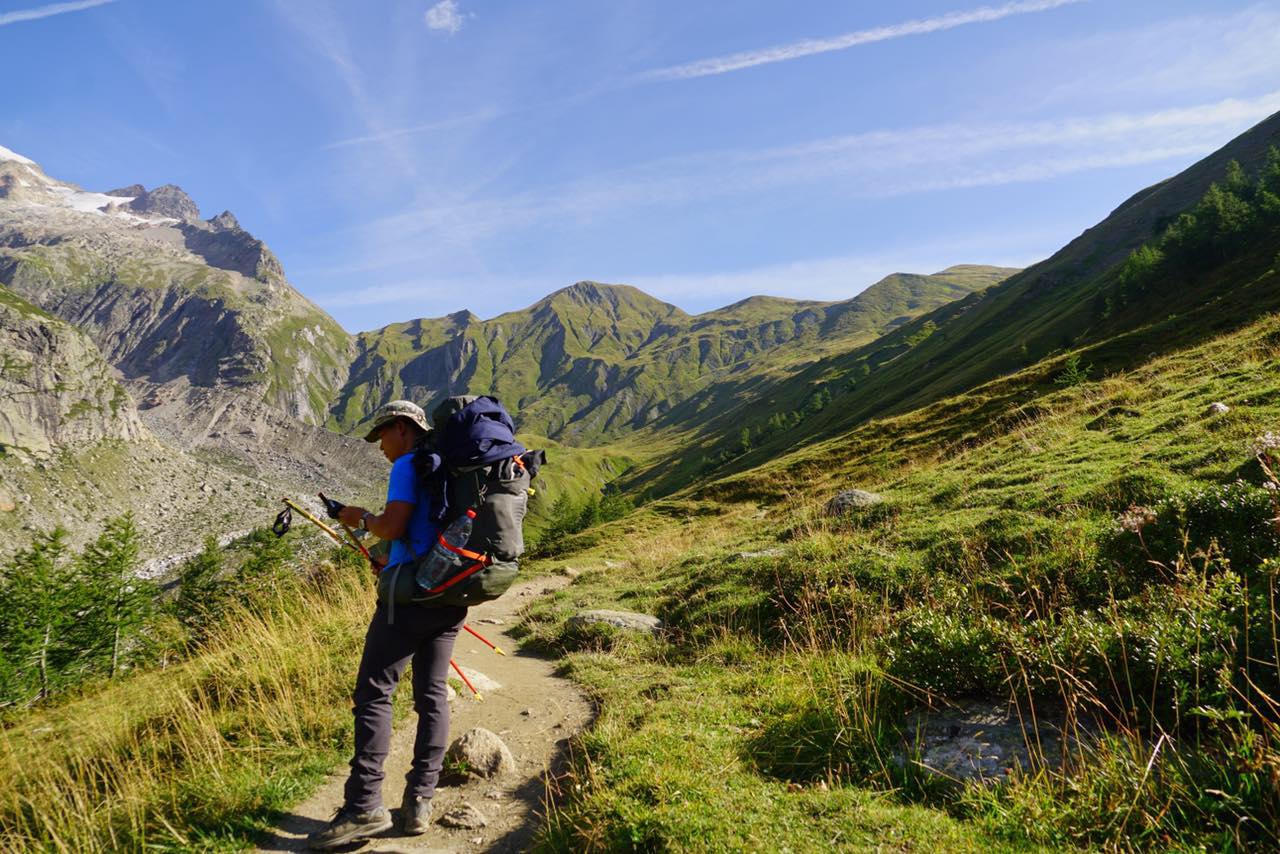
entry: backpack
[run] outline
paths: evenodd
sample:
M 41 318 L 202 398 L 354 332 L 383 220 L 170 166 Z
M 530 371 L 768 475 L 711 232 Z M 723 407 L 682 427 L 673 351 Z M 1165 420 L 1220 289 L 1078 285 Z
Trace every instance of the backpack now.
M 412 602 L 440 606 L 467 606 L 498 598 L 515 582 L 524 548 L 523 523 L 532 489 L 531 484 L 546 459 L 543 451 L 528 451 L 514 438 L 514 423 L 498 399 L 488 396 L 460 396 L 448 398 L 433 411 L 432 452 L 415 455 L 421 487 L 431 495 L 437 508 L 436 520 L 442 530 L 468 510 L 475 510 L 471 534 L 462 548 L 448 547 L 454 564 L 440 584 L 425 592 L 415 584 L 416 568 L 428 555 L 418 555 L 386 581 L 389 590 L 381 590 L 384 580 L 380 578 L 380 596 L 389 595 L 398 603 Z

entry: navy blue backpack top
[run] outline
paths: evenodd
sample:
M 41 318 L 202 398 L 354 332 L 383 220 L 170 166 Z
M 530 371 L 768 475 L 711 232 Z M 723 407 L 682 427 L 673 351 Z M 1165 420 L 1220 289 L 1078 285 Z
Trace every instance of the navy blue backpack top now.
M 529 451 L 515 439 L 515 423 L 497 398 L 489 396 L 461 396 L 445 399 L 432 413 L 433 433 L 413 458 L 422 488 L 432 496 L 442 530 L 468 510 L 475 512 L 471 535 L 462 549 L 454 549 L 458 566 L 445 582 L 429 590 L 397 590 L 397 598 L 434 604 L 469 605 L 495 598 L 508 588 L 518 573 L 518 560 L 524 550 L 522 525 L 532 490 L 531 482 L 546 459 L 543 451 Z

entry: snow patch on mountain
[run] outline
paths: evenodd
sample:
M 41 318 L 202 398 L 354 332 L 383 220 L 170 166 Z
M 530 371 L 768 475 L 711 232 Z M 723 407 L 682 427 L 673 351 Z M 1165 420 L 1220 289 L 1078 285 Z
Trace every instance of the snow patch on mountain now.
M 67 186 L 50 186 L 50 190 L 59 196 L 61 201 L 67 206 L 78 211 L 92 213 L 104 213 L 103 208 L 113 205 L 128 204 L 132 199 L 125 197 L 110 196 L 104 193 L 90 192 Z
M 31 166 L 38 166 L 35 162 L 3 146 L 0 146 L 0 160 L 9 160 L 14 161 Z

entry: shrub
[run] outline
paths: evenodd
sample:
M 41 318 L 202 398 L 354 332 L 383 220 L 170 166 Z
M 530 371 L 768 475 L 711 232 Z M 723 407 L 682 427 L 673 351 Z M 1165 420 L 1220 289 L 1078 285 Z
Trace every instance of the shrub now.
M 882 653 L 889 673 L 914 687 L 952 697 L 983 693 L 997 694 L 1005 679 L 1003 660 L 1007 646 L 1003 628 L 996 620 L 984 614 L 943 612 L 930 608 L 916 608 L 904 614 L 883 642 Z
M 1062 371 L 1054 378 L 1054 384 L 1060 387 L 1067 388 L 1083 384 L 1088 381 L 1092 365 L 1080 367 L 1080 355 L 1076 354 L 1067 358 Z
M 1152 560 L 1171 568 L 1184 556 L 1210 552 L 1220 555 L 1230 567 L 1244 574 L 1280 553 L 1280 536 L 1275 523 L 1276 511 L 1270 491 L 1239 480 L 1228 484 L 1201 487 L 1157 503 L 1151 509 L 1155 521 L 1128 529 L 1118 527 L 1104 545 L 1104 556 L 1110 559 L 1116 568 L 1129 575 L 1137 572 L 1146 578 L 1155 577 L 1149 568 Z

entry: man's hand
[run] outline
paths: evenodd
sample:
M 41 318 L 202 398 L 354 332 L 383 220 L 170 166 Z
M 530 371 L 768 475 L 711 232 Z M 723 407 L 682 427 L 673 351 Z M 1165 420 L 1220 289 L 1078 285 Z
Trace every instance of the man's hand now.
M 404 536 L 414 507 L 410 502 L 390 501 L 381 515 L 371 514 L 365 525 L 365 529 L 381 539 L 394 540 Z M 363 507 L 347 506 L 339 514 L 339 520 L 350 527 L 359 527 L 362 518 L 367 511 Z
M 355 528 L 360 527 L 360 523 L 362 518 L 367 511 L 366 509 L 358 506 L 347 505 L 339 512 L 338 517 L 341 522 L 349 527 Z

